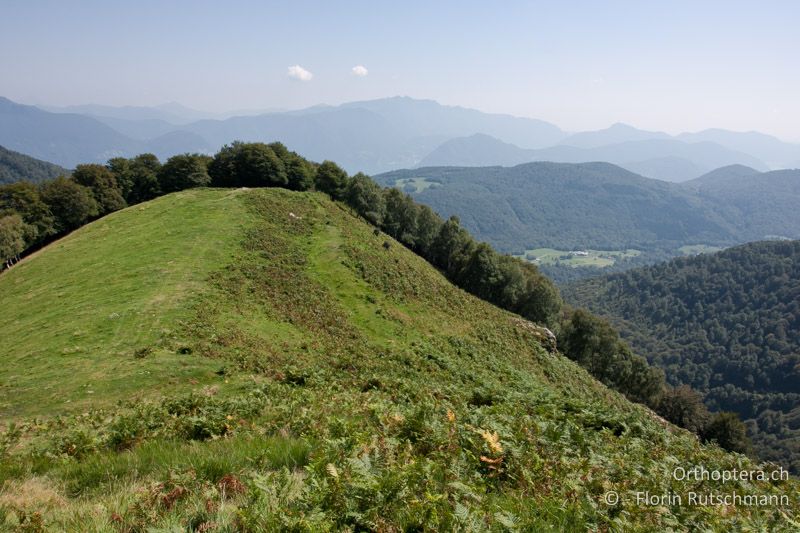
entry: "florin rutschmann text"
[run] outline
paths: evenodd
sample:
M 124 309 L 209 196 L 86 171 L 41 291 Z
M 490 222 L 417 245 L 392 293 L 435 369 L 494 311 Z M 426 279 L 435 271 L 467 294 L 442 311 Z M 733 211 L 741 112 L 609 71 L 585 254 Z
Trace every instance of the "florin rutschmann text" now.
M 789 495 L 783 494 L 749 494 L 741 490 L 741 484 L 731 492 L 692 490 L 684 492 L 668 491 L 663 492 L 635 491 L 627 499 L 615 491 L 607 492 L 604 497 L 605 503 L 609 505 L 617 505 L 623 498 L 636 505 L 647 506 L 759 506 L 786 507 L 790 505 Z M 691 483 L 708 481 L 721 483 L 762 482 L 771 483 L 787 481 L 789 477 L 788 471 L 781 467 L 770 470 L 742 469 L 720 469 L 710 470 L 700 466 L 684 467 L 678 466 L 672 472 L 673 481 Z

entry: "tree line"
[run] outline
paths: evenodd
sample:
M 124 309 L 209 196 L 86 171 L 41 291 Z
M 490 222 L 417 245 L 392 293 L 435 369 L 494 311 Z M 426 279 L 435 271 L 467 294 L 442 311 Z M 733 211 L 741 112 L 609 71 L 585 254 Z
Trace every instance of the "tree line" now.
M 106 164 L 79 164 L 69 177 L 62 176 L 39 185 L 23 182 L 0 186 L 0 255 L 9 267 L 25 251 L 42 245 L 108 213 L 173 192 L 196 187 L 281 187 L 299 191 L 318 190 L 351 207 L 357 214 L 431 263 L 456 285 L 482 299 L 556 331 L 560 350 L 587 369 L 599 380 L 630 398 L 660 411 L 668 392 L 662 372 L 649 367 L 645 359 L 634 354 L 607 322 L 584 311 L 570 309 L 563 305 L 558 289 L 532 264 L 497 252 L 488 244 L 476 241 L 454 216 L 444 220 L 429 207 L 417 203 L 407 194 L 394 187 L 382 187 L 364 173 L 350 176 L 334 162 L 314 163 L 289 150 L 281 143 L 234 143 L 225 146 L 213 157 L 201 154 L 183 154 L 170 157 L 163 165 L 152 153 L 129 158 L 113 158 Z

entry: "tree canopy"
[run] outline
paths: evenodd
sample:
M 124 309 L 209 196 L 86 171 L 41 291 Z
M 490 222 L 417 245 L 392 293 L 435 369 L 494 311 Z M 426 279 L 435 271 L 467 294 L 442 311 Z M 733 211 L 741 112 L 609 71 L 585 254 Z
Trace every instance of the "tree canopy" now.
M 800 283 L 800 241 L 769 241 L 746 244 L 716 253 L 677 259 L 661 264 L 575 283 L 565 289 L 568 300 L 610 318 L 637 351 L 647 355 L 651 363 L 662 368 L 673 385 L 687 384 L 703 393 L 706 405 L 713 411 L 733 411 L 746 420 L 756 449 L 762 458 L 782 462 L 800 472 L 800 363 Z
M 211 181 L 208 171 L 208 167 L 212 159 L 211 157 L 199 154 L 180 154 L 169 158 L 165 164 L 158 171 L 158 181 L 160 189 L 163 193 L 168 193 L 196 187 L 207 186 Z
M 97 164 L 83 164 L 77 166 L 72 175 L 74 182 L 90 189 L 93 197 L 97 205 L 98 214 L 103 215 L 123 208 L 127 205 L 123 196 L 122 191 L 113 173 L 105 166 Z
M 99 207 L 90 189 L 64 177 L 59 177 L 42 185 L 41 194 L 43 200 L 48 206 L 54 218 L 54 225 L 57 232 L 71 231 L 83 225 L 99 213 Z

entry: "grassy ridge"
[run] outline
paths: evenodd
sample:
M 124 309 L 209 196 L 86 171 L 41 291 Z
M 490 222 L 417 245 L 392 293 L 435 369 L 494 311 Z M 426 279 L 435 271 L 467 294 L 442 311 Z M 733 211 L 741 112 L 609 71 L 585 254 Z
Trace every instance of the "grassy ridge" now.
M 753 467 L 746 458 L 701 445 L 687 432 L 667 427 L 647 410 L 606 389 L 566 358 L 542 349 L 539 329 L 452 286 L 423 260 L 319 194 L 270 189 L 234 193 L 222 190 L 168 196 L 143 205 L 162 219 L 203 202 L 222 205 L 214 228 L 196 229 L 208 206 L 153 230 L 148 242 L 159 242 L 176 224 L 194 229 L 206 242 L 220 228 L 230 228 L 229 248 L 212 247 L 219 255 L 200 255 L 206 278 L 163 323 L 171 335 L 148 339 L 160 351 L 132 361 L 132 365 L 168 365 L 182 356 L 199 375 L 191 393 L 152 388 L 153 393 L 111 405 L 124 394 L 111 389 L 88 411 L 42 422 L 21 418 L 0 440 L 0 524 L 39 524 L 57 531 L 137 531 L 152 527 L 215 530 L 530 531 L 604 529 L 684 529 L 694 524 L 713 529 L 790 529 L 797 501 L 783 508 L 643 507 L 631 503 L 632 492 L 708 490 L 797 496 L 794 482 L 721 484 L 672 480 L 674 466 Z M 160 272 L 141 270 L 136 287 L 157 281 Z M 83 290 L 104 294 L 103 278 L 87 279 Z M 609 507 L 602 498 L 608 490 L 619 490 L 624 501 Z M 70 323 L 70 307 L 56 300 L 52 311 Z M 28 262 L 44 261 L 51 248 Z
M 176 330 L 181 321 L 190 316 L 192 301 L 210 273 L 230 261 L 243 227 L 251 217 L 240 200 L 241 193 L 193 190 L 176 194 L 159 201 L 136 206 L 108 216 L 69 235 L 1 276 L 0 307 L 6 311 L 0 317 L 3 368 L 0 372 L 0 418 L 77 410 L 104 404 L 148 390 L 184 385 L 191 379 L 203 380 L 213 365 L 203 358 L 176 354 L 176 346 L 182 342 Z

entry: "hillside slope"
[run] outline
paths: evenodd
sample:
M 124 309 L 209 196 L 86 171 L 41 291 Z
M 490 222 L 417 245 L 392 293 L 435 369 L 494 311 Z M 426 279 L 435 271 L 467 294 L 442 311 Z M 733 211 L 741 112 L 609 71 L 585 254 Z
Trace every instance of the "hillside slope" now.
M 730 242 L 731 225 L 699 201 L 695 194 L 677 185 L 644 178 L 609 163 L 591 163 L 579 164 L 536 162 L 510 168 L 494 167 L 473 168 L 461 167 L 435 167 L 391 172 L 375 177 L 380 183 L 391 186 L 412 178 L 435 184 L 412 193 L 415 200 L 428 205 L 443 216 L 456 215 L 477 238 L 491 243 L 502 251 L 520 254 L 529 248 L 550 247 L 562 249 L 647 247 L 692 242 Z
M 749 421 L 757 453 L 763 458 L 778 461 L 800 472 L 800 343 L 796 334 L 800 326 L 800 241 L 751 243 L 717 253 L 688 258 L 576 283 L 565 288 L 565 295 L 573 304 L 585 306 L 612 319 L 639 353 L 645 354 L 655 364 L 664 368 L 668 377 L 674 384 L 685 383 L 705 393 L 707 404 L 714 410 L 733 410 Z
M 39 182 L 54 178 L 60 175 L 64 175 L 69 174 L 67 170 L 60 166 L 30 157 L 18 152 L 13 151 L 0 146 L 0 185 L 21 181 Z
M 91 531 L 229 527 L 244 530 L 574 530 L 620 528 L 790 528 L 797 509 L 795 481 L 715 483 L 672 479 L 676 465 L 711 469 L 756 468 L 749 460 L 705 445 L 602 386 L 572 362 L 541 347 L 541 329 L 458 290 L 426 262 L 318 193 L 240 189 L 184 191 L 115 213 L 42 250 L 0 276 L 0 302 L 7 311 L 0 318 L 3 398 L 14 398 L 0 407 L 3 420 L 13 421 L 0 439 L 0 524 L 41 524 L 54 530 Z M 690 491 L 773 496 L 778 503 L 761 507 L 637 506 L 635 492 L 686 494 Z M 622 495 L 620 503 L 604 504 L 604 494 L 615 489 Z
M 726 167 L 681 185 L 644 178 L 609 163 L 574 164 L 535 162 L 511 167 L 434 167 L 397 171 L 379 175 L 375 179 L 383 185 L 400 187 L 417 201 L 428 205 L 443 216 L 456 215 L 472 234 L 506 253 L 537 256 L 537 249 L 552 248 L 566 255 L 572 250 L 594 250 L 606 260 L 615 252 L 633 249 L 638 255 L 625 259 L 617 259 L 607 266 L 557 264 L 553 265 L 539 264 L 544 272 L 559 283 L 649 264 L 685 254 L 687 250 L 719 248 L 741 243 L 778 237 L 800 238 L 800 212 L 794 207 L 800 203 L 800 170 L 787 170 L 762 173 L 739 166 Z
M 800 238 L 800 217 L 797 207 L 800 196 L 800 170 L 796 169 L 778 170 L 769 172 L 749 174 L 746 169 L 734 166 L 721 169 L 713 173 L 687 183 L 687 186 L 696 188 L 698 196 L 709 202 L 715 202 L 723 207 L 727 212 L 727 219 L 731 220 L 742 240 L 759 240 L 765 238 Z
M 82 163 L 91 162 L 104 162 L 113 157 L 121 155 L 132 155 L 143 151 L 143 144 L 127 137 L 108 126 L 90 117 L 84 115 L 49 113 L 36 107 L 17 104 L 0 96 L 0 144 L 10 149 L 70 168 Z

